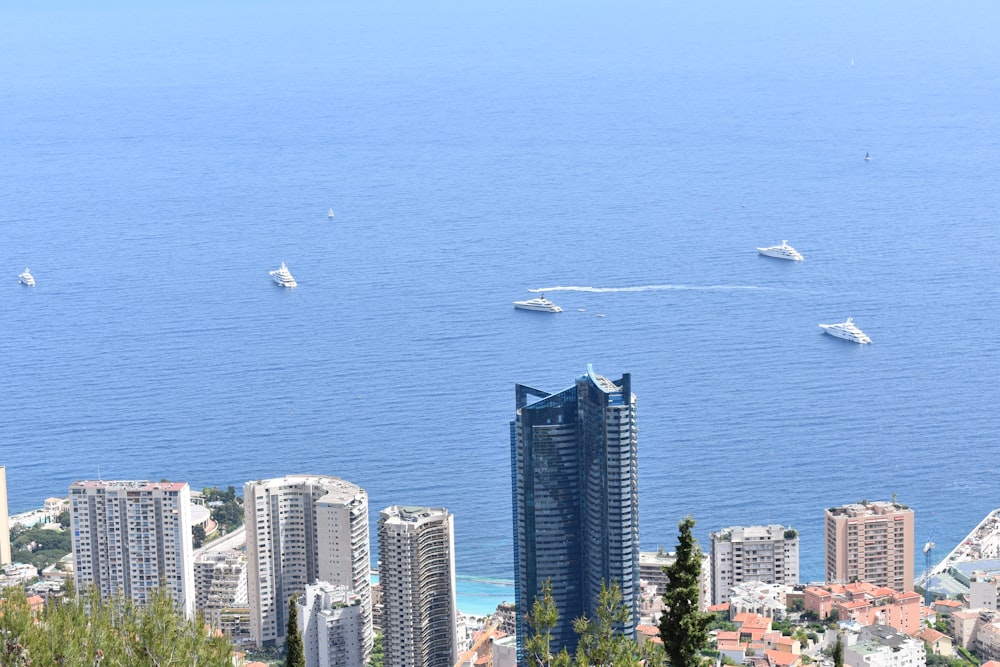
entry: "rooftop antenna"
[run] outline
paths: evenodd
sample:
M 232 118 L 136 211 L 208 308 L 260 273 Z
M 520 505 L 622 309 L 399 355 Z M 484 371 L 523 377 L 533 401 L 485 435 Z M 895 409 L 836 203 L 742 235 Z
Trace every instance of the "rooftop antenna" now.
M 97 480 L 100 481 L 101 481 L 101 476 L 99 463 L 97 467 L 98 468 L 97 473 Z

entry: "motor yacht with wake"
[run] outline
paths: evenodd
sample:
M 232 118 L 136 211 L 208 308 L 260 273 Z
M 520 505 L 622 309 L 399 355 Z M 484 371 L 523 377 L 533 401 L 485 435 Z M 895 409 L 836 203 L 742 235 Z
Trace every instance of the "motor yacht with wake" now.
M 765 256 L 796 261 L 801 261 L 804 259 L 802 255 L 787 243 L 784 239 L 780 245 L 763 248 L 760 247 L 756 248 L 760 254 Z
M 871 343 L 871 339 L 853 323 L 852 317 L 848 317 L 845 322 L 833 324 L 819 324 L 818 326 L 827 334 L 861 344 L 867 344 Z
M 27 286 L 31 287 L 35 286 L 35 279 L 31 274 L 28 268 L 26 268 L 23 273 L 19 274 L 18 278 L 20 283 Z
M 516 301 L 512 303 L 516 309 L 520 309 L 544 312 L 562 312 L 562 308 L 547 299 L 546 299 L 542 293 L 539 297 L 523 301 Z
M 297 287 L 297 283 L 285 264 L 286 263 L 282 262 L 280 268 L 269 272 L 275 283 L 283 287 L 290 288 Z

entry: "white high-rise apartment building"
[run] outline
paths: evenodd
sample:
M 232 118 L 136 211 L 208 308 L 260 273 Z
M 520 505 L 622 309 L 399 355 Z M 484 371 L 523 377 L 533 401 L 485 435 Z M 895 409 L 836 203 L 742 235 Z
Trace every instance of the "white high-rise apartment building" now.
M 767 526 L 732 527 L 711 533 L 712 604 L 721 604 L 729 601 L 730 589 L 738 584 L 750 581 L 759 581 L 764 583 L 793 585 L 799 583 L 799 538 L 796 530 L 778 525 Z
M 6 470 L 4 466 L 0 466 L 0 566 L 11 563 L 11 550 L 9 538 L 9 521 L 6 485 Z
M 297 599 L 298 627 L 302 637 L 306 667 L 364 667 L 366 663 L 364 656 L 364 638 L 365 620 L 362 613 L 361 599 L 346 587 L 322 582 L 306 586 L 305 594 Z
M 231 549 L 220 551 L 206 551 L 195 557 L 194 568 L 196 599 L 196 609 L 213 628 L 221 629 L 224 609 L 248 607 L 247 591 L 248 587 L 246 557 L 240 550 Z
M 364 662 L 368 661 L 374 641 L 371 618 L 370 554 L 367 493 L 359 487 L 336 477 L 297 475 L 247 482 L 244 487 L 244 499 L 248 576 L 248 597 L 252 635 L 258 646 L 284 644 L 287 626 L 288 602 L 292 595 L 303 595 L 307 585 L 320 581 L 347 587 L 360 598 L 364 623 Z
M 77 481 L 70 486 L 70 508 L 75 582 L 78 592 L 94 586 L 104 599 L 121 596 L 141 606 L 147 603 L 154 589 L 165 586 L 176 603 L 189 618 L 193 616 L 195 600 L 192 536 L 190 512 L 190 488 L 186 482 L 117 481 Z
M 452 667 L 457 659 L 457 622 L 454 559 L 454 517 L 443 508 L 392 506 L 382 511 L 378 522 L 379 550 L 379 580 L 382 590 L 385 667 Z

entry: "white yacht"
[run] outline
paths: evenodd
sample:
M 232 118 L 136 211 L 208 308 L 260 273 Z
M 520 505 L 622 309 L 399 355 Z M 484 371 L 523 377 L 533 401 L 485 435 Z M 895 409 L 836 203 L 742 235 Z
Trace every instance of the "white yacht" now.
M 562 308 L 547 299 L 541 293 L 540 297 L 523 301 L 516 301 L 512 303 L 516 309 L 520 309 L 547 312 L 562 312 Z
M 289 271 L 284 262 L 282 262 L 280 268 L 269 272 L 275 283 L 283 287 L 292 288 L 297 287 L 297 283 L 292 275 Z
M 827 334 L 861 344 L 867 344 L 871 343 L 871 339 L 853 323 L 852 318 L 849 316 L 845 322 L 833 324 L 818 324 Z
M 335 217 L 334 211 L 331 207 L 328 212 L 328 218 L 331 219 Z
M 760 247 L 756 248 L 760 254 L 765 256 L 790 260 L 797 261 L 803 261 L 803 256 L 786 242 L 788 241 L 784 239 L 780 245 L 763 248 Z
M 26 268 L 23 273 L 19 274 L 18 278 L 20 283 L 27 286 L 31 287 L 35 286 L 35 279 L 31 274 L 28 268 Z

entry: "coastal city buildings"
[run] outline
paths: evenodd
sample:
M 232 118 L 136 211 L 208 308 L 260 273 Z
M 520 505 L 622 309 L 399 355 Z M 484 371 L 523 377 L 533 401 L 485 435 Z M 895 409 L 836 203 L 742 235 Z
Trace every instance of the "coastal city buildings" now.
M 196 556 L 194 562 L 196 601 L 196 609 L 213 628 L 222 629 L 224 624 L 223 617 L 230 609 L 248 607 L 248 588 L 246 556 L 241 550 L 228 549 L 217 551 L 205 551 Z
M 795 585 L 799 580 L 799 538 L 796 530 L 779 525 L 745 527 L 735 526 L 711 533 L 712 587 L 712 605 L 729 601 L 731 588 L 743 582 L 756 581 L 772 584 Z
M 446 509 L 408 506 L 393 506 L 382 510 L 378 523 L 379 555 L 379 582 L 382 589 L 384 648 L 384 667 L 451 667 L 457 661 L 457 618 L 454 561 L 454 518 Z
M 69 487 L 75 586 L 82 591 L 94 586 L 104 600 L 121 595 L 139 605 L 146 604 L 154 590 L 165 586 L 180 609 L 189 617 L 193 616 L 195 600 L 190 512 L 190 489 L 186 482 L 115 481 L 77 481 Z
M 822 620 L 829 619 L 835 611 L 837 620 L 854 622 L 864 626 L 878 624 L 890 627 L 907 634 L 915 634 L 921 627 L 921 595 L 912 591 L 898 591 L 864 582 L 856 582 L 849 584 L 832 584 L 825 586 L 808 586 L 804 592 L 804 606 L 806 610 L 814 613 Z
M 726 603 L 719 604 L 729 604 L 729 614 L 731 618 L 743 613 L 748 613 L 777 620 L 785 619 L 789 597 L 795 589 L 791 585 L 774 583 L 766 583 L 762 581 L 745 581 L 731 587 L 729 598 Z
M 914 580 L 914 512 L 905 506 L 894 502 L 863 502 L 825 510 L 825 570 L 827 583 L 867 582 L 899 591 L 912 591 Z
M 368 661 L 374 640 L 371 617 L 370 555 L 367 493 L 359 487 L 336 477 L 296 475 L 248 482 L 244 486 L 244 504 L 248 574 L 248 592 L 252 635 L 257 645 L 284 645 L 287 624 L 288 602 L 292 595 L 303 595 L 307 585 L 320 581 L 346 587 L 358 596 L 364 621 L 364 660 Z
M 0 566 L 11 563 L 11 553 L 9 529 L 9 511 L 7 499 L 6 478 L 6 470 L 5 466 L 0 466 Z
M 306 667 L 365 667 L 366 624 L 361 598 L 347 587 L 320 582 L 307 585 L 304 594 L 297 599 L 297 616 L 298 628 L 302 638 Z
M 843 650 L 844 664 L 850 667 L 924 667 L 926 663 L 925 647 L 923 641 L 898 632 L 886 626 L 876 625 L 861 629 L 856 643 L 847 643 Z
M 516 417 L 511 423 L 511 444 L 516 603 L 519 610 L 529 610 L 547 581 L 560 618 L 553 632 L 552 651 L 575 650 L 577 639 L 572 620 L 584 615 L 592 617 L 602 583 L 619 585 L 624 606 L 632 613 L 620 631 L 634 640 L 640 611 L 636 403 L 629 373 L 614 381 L 599 375 L 591 368 L 570 387 L 556 394 L 521 385 L 516 386 Z M 517 632 L 519 650 L 523 656 L 524 638 L 530 634 L 524 614 L 519 614 Z

